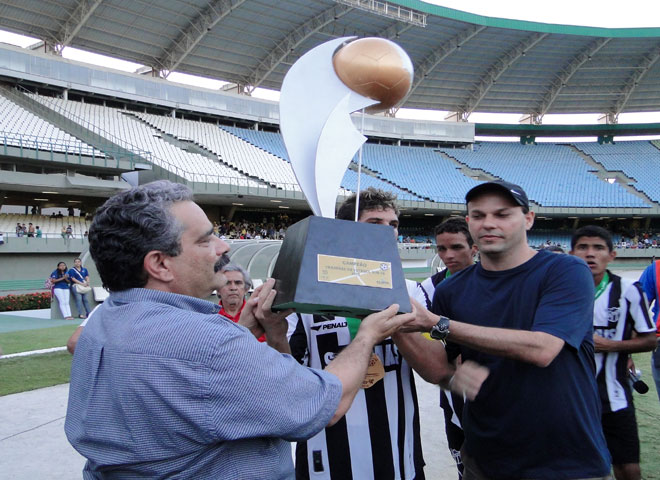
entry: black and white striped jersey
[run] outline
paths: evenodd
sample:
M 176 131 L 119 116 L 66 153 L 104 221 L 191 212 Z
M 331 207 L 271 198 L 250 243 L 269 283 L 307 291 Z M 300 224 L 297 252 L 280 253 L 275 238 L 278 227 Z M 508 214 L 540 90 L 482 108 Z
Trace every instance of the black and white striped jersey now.
M 419 420 L 415 383 L 411 368 L 399 352 L 392 340 L 388 338 L 374 347 L 374 351 L 384 365 L 385 377 L 367 389 L 361 389 L 344 417 L 334 425 L 323 430 L 305 442 L 298 442 L 296 450 L 296 478 L 326 480 L 333 479 L 352 480 L 424 479 Z M 289 338 L 292 354 L 298 361 L 312 368 L 324 368 L 351 340 L 346 318 L 304 314 L 291 314 L 288 319 L 290 325 Z M 408 282 L 410 293 L 421 300 L 416 282 Z
M 631 280 L 624 279 L 609 272 L 610 281 L 605 290 L 595 301 L 594 308 L 594 333 L 610 340 L 619 341 L 630 339 L 633 331 L 640 333 L 655 332 L 655 327 L 649 315 L 648 306 L 640 284 Z M 626 408 L 631 400 L 631 391 L 628 381 L 627 363 L 628 353 L 610 352 L 595 353 L 597 381 L 604 412 L 611 412 Z

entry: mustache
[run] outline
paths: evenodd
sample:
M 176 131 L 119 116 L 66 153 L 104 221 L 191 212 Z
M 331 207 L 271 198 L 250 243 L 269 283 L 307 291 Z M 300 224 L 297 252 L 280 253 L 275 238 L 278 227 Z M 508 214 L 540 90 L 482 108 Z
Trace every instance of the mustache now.
M 230 260 L 227 254 L 223 254 L 217 262 L 215 263 L 214 268 L 214 272 L 217 273 L 225 267 L 226 265 L 230 263 Z

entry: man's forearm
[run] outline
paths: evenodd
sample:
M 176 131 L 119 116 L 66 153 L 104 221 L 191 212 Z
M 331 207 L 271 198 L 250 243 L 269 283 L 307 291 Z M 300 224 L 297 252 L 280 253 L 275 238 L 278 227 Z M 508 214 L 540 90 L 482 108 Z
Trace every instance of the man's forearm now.
M 353 341 L 340 352 L 325 369 L 327 371 L 338 377 L 342 384 L 342 394 L 339 405 L 329 425 L 336 423 L 349 409 L 355 396 L 359 390 L 366 375 L 369 361 L 373 351 L 374 344 L 366 338 L 358 334 Z
M 426 339 L 419 333 L 407 333 L 397 332 L 392 338 L 405 359 L 416 372 L 425 380 L 430 383 L 437 384 L 446 383 L 454 372 L 454 368 L 448 362 L 444 345 L 439 341 Z
M 450 332 L 448 339 L 454 342 L 490 354 L 510 358 L 543 367 L 551 363 L 563 347 L 564 341 L 557 337 L 543 332 L 539 332 L 478 326 L 451 320 L 449 328 Z
M 266 339 L 266 343 L 272 348 L 280 352 L 280 353 L 291 354 L 291 349 L 287 337 L 286 332 L 286 328 L 283 332 L 272 329 L 265 332 Z
M 637 337 L 626 340 L 619 341 L 604 339 L 596 334 L 594 337 L 595 348 L 596 352 L 608 352 L 631 353 L 644 352 L 654 350 L 657 345 L 656 337 L 654 332 L 649 332 L 651 333 L 639 334 Z

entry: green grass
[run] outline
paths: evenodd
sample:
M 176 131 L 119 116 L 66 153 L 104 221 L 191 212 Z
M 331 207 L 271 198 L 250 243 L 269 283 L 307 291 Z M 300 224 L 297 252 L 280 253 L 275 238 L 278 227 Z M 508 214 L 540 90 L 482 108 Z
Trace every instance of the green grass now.
M 65 346 L 68 339 L 78 326 L 76 325 L 65 325 L 56 327 L 10 332 L 0 334 L 0 347 L 4 355 L 8 354 L 48 348 Z
M 633 355 L 636 367 L 644 372 L 642 378 L 649 386 L 649 392 L 641 395 L 634 391 L 634 397 L 639 433 L 641 452 L 641 461 L 642 477 L 646 480 L 660 480 L 660 456 L 658 452 L 660 445 L 660 405 L 650 369 L 650 351 Z
M 19 357 L 0 360 L 0 392 L 0 396 L 27 391 L 69 382 L 71 362 L 72 357 L 67 351 L 45 354 L 26 357 Z

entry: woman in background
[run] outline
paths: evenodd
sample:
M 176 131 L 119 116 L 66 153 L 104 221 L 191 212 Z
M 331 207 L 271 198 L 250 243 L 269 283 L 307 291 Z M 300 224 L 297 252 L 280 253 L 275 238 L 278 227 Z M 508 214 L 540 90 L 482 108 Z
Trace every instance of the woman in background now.
M 69 302 L 70 300 L 70 285 L 71 281 L 67 271 L 67 266 L 65 262 L 59 262 L 56 269 L 52 272 L 50 276 L 53 287 L 53 294 L 57 299 L 62 316 L 67 320 L 73 319 Z

